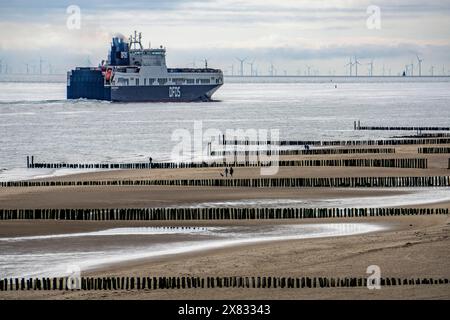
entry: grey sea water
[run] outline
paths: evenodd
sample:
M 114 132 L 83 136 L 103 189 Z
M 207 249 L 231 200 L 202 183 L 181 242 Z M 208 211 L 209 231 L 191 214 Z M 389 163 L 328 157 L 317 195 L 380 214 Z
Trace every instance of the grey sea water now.
M 450 126 L 450 82 L 446 79 L 417 79 L 413 81 L 341 79 L 337 82 L 321 78 L 314 81 L 297 81 L 293 79 L 280 79 L 246 83 L 229 81 L 214 95 L 217 101 L 208 103 L 114 103 L 81 100 L 65 101 L 65 82 L 0 82 L 0 180 L 13 180 L 42 175 L 65 174 L 69 170 L 26 170 L 26 155 L 34 155 L 38 161 L 59 162 L 103 162 L 146 161 L 150 155 L 156 161 L 171 161 L 171 151 L 178 142 L 171 139 L 173 132 L 178 129 L 194 130 L 194 123 L 201 121 L 204 130 L 217 129 L 224 132 L 228 129 L 278 129 L 281 139 L 318 140 L 382 138 L 405 133 L 376 131 L 353 131 L 353 121 L 360 120 L 367 125 Z M 257 231 L 253 228 L 204 228 L 192 230 L 163 230 L 151 228 L 110 229 L 86 233 L 0 238 L 0 277 L 65 275 L 70 266 L 75 264 L 85 270 L 109 264 L 243 244 L 282 240 L 340 236 L 378 231 L 386 227 L 378 224 L 343 223 L 313 225 L 260 227 Z M 450 197 L 447 189 L 421 189 L 410 194 L 358 199 L 270 199 L 229 201 L 210 203 L 198 203 L 195 207 L 223 206 L 281 207 L 285 206 L 314 207 L 388 206 L 445 201 Z M 154 238 L 169 233 L 173 238 L 170 242 L 165 238 Z M 65 242 L 65 247 L 59 246 L 61 237 Z M 110 242 L 100 242 L 107 237 Z
M 194 121 L 201 121 L 204 130 L 217 129 L 224 132 L 228 129 L 279 129 L 280 139 L 309 139 L 320 140 L 381 138 L 403 133 L 376 131 L 353 131 L 353 121 L 361 120 L 362 124 L 383 125 L 450 126 L 450 83 L 448 77 L 437 81 L 427 79 L 411 81 L 379 80 L 370 82 L 366 79 L 347 81 L 343 79 L 305 82 L 292 80 L 239 83 L 232 81 L 225 84 L 213 97 L 218 101 L 206 103 L 115 103 L 81 100 L 71 101 L 65 100 L 65 83 L 0 82 L 0 171 L 0 180 L 25 178 L 34 175 L 59 174 L 55 172 L 25 171 L 26 155 L 34 155 L 37 161 L 60 162 L 103 162 L 146 161 L 150 155 L 156 161 L 170 161 L 172 150 L 180 141 L 171 139 L 175 129 L 186 129 L 194 133 Z

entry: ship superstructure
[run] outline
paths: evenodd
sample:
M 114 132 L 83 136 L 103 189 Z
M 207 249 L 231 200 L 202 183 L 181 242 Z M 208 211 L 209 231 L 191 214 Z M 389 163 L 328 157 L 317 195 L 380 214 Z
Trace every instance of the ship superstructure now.
M 223 74 L 221 70 L 209 68 L 206 64 L 204 68 L 166 68 L 166 49 L 162 47 L 144 49 L 141 43 L 141 34 L 136 33 L 127 40 L 122 37 L 116 37 L 112 39 L 111 47 L 107 61 L 103 61 L 99 67 L 79 67 L 68 72 L 67 79 L 67 99 L 74 99 L 82 98 L 126 102 L 143 102 L 210 101 L 213 94 L 223 83 Z

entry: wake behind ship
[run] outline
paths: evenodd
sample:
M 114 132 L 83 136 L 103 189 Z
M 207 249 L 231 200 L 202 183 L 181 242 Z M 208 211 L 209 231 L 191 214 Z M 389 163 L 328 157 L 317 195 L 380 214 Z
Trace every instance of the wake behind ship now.
M 74 99 L 82 98 L 123 102 L 175 102 L 210 101 L 213 94 L 223 83 L 223 74 L 220 69 L 202 68 L 167 68 L 165 56 L 166 52 L 165 47 L 144 49 L 141 43 L 141 34 L 136 35 L 136 31 L 134 37 L 130 36 L 129 41 L 121 37 L 116 37 L 112 39 L 111 47 L 107 62 L 103 62 L 99 67 L 79 67 L 67 73 L 67 99 Z

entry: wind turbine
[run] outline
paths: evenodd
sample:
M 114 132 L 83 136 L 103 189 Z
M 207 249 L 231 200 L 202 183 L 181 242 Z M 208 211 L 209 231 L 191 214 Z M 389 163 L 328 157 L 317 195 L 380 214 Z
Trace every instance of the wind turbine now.
M 274 66 L 272 62 L 270 63 L 269 72 L 271 76 L 274 76 Z
M 414 66 L 412 61 L 410 65 L 411 67 L 411 76 L 413 76 Z
M 354 63 L 355 65 L 355 75 L 357 78 L 358 74 L 358 64 L 360 65 L 359 61 L 358 61 L 356 56 L 354 57 L 355 61 Z
M 40 56 L 39 58 L 39 74 L 42 74 L 42 64 L 44 61 Z
M 26 74 L 29 74 L 29 64 L 27 63 L 23 64 L 26 66 Z
M 205 69 L 208 69 L 208 62 L 209 58 L 205 58 L 203 59 L 204 63 Z
M 418 55 L 416 53 L 417 61 L 418 59 L 419 72 L 419 76 L 421 76 L 421 67 L 423 59 L 420 59 Z
M 240 76 L 243 76 L 244 72 L 243 66 L 244 68 L 244 62 L 248 59 L 246 58 L 242 59 L 238 58 L 236 58 L 240 63 Z
M 431 76 L 434 76 L 434 68 L 433 64 L 430 68 L 430 72 Z
M 233 64 L 230 66 L 231 70 L 231 75 L 234 76 L 234 64 Z
M 312 66 L 308 65 L 306 66 L 307 70 L 307 75 L 310 76 L 311 75 L 310 71 L 311 71 Z
M 250 65 L 250 76 L 253 76 L 254 75 L 254 71 L 253 67 L 254 63 L 254 60 L 251 61 L 253 62 L 247 62 L 248 65 Z
M 349 59 L 349 63 L 346 64 L 345 67 L 349 66 L 349 76 L 352 76 L 352 70 L 353 64 L 351 58 L 351 56 Z
M 366 64 L 370 66 L 369 76 L 371 76 L 372 78 L 373 74 L 373 60 L 372 58 L 371 62 L 370 62 Z
M 0 75 L 2 72 L 2 59 L 0 59 Z

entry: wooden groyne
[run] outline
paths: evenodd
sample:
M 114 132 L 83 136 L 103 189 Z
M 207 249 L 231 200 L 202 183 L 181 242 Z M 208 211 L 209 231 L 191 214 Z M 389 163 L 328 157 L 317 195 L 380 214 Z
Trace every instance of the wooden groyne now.
M 368 187 L 446 187 L 450 186 L 450 176 L 410 176 L 408 177 L 336 177 L 300 178 L 250 178 L 208 179 L 178 179 L 140 180 L 109 180 L 69 181 L 60 180 L 54 181 L 49 180 L 43 181 L 16 181 L 0 182 L 0 187 L 56 187 L 75 186 L 79 187 L 102 186 L 169 186 L 222 187 L 282 188 L 325 187 L 339 188 Z
M 264 155 L 268 156 L 273 155 L 325 155 L 348 154 L 391 154 L 395 153 L 395 148 L 337 148 L 339 149 L 331 148 L 327 149 L 319 149 L 301 150 L 297 149 L 273 150 L 229 150 L 211 151 L 211 156 L 255 156 Z
M 129 208 L 89 209 L 85 208 L 71 209 L 60 208 L 56 209 L 41 209 L 37 208 L 23 209 L 0 209 L 0 220 L 70 220 L 93 221 L 150 221 L 167 220 L 172 221 L 179 220 L 183 221 L 192 220 L 255 220 L 278 219 L 300 219 L 333 218 L 364 217 L 371 217 L 441 215 L 449 215 L 449 208 L 403 208 L 399 207 L 391 208 L 298 208 L 294 207 L 276 208 L 238 207 L 173 208 L 167 207 L 159 208 Z
M 444 132 L 424 132 L 426 133 L 421 133 L 412 135 L 392 136 L 391 138 L 395 139 L 399 138 L 403 139 L 404 138 L 410 138 L 414 139 L 423 138 L 439 138 L 450 137 L 450 133 Z
M 315 140 L 269 140 L 265 141 L 261 140 L 225 140 L 220 144 L 229 146 L 248 145 L 256 146 L 263 145 L 288 146 L 345 146 L 389 146 L 412 145 L 448 144 L 450 144 L 450 138 L 447 136 L 443 137 L 437 136 L 431 136 L 428 138 L 418 138 L 396 139 L 361 140 L 331 140 L 327 141 Z
M 177 276 L 117 277 L 105 276 L 103 277 L 62 277 L 4 278 L 0 279 L 0 291 L 51 291 L 55 290 L 64 291 L 80 290 L 84 291 L 99 290 L 160 290 L 230 288 L 265 289 L 297 289 L 320 288 L 358 288 L 367 287 L 368 279 L 364 277 L 296 277 L 274 276 L 204 276 L 200 277 L 192 276 Z M 393 277 L 382 277 L 379 284 L 383 287 L 397 286 L 449 285 L 450 281 L 444 277 L 411 277 L 407 278 Z
M 442 147 L 438 148 L 434 147 L 426 147 L 422 148 L 418 148 L 418 153 L 421 154 L 443 154 L 450 153 L 450 147 Z
M 428 166 L 428 160 L 425 158 L 394 158 L 392 159 L 336 159 L 314 160 L 289 160 L 267 161 L 242 161 L 208 162 L 172 163 L 50 163 L 46 162 L 34 163 L 27 162 L 28 168 L 33 169 L 37 168 L 56 169 L 100 169 L 104 170 L 113 169 L 169 169 L 192 168 L 204 168 L 235 167 L 262 167 L 269 166 L 292 167 L 296 166 L 303 167 L 331 166 L 336 167 L 382 167 L 405 168 L 411 168 L 426 169 Z
M 354 130 L 378 130 L 405 131 L 419 131 L 417 132 L 424 131 L 450 131 L 450 127 L 434 126 L 361 126 L 361 125 L 360 121 L 354 121 Z

